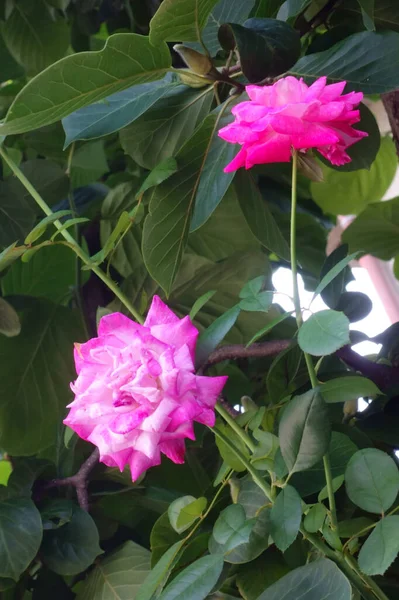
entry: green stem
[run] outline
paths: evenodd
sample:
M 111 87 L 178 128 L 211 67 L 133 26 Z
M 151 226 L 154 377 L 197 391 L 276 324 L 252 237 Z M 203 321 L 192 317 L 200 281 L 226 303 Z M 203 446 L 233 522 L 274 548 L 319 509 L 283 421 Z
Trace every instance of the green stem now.
M 230 439 L 215 428 L 211 429 L 215 435 L 221 439 L 224 443 L 232 452 L 242 463 L 245 467 L 248 472 L 252 477 L 254 481 L 263 492 L 268 500 L 271 501 L 273 494 L 271 488 L 267 482 L 263 479 L 259 475 L 257 471 L 251 464 L 243 454 L 238 450 L 230 440 Z
M 293 297 L 297 324 L 299 329 L 303 323 L 298 284 L 296 245 L 296 225 L 297 203 L 297 153 L 294 149 L 293 154 L 292 177 L 291 202 L 291 216 L 290 239 L 291 264 L 293 287 Z M 323 459 L 324 468 L 329 502 L 331 526 L 333 530 L 338 530 L 337 521 L 335 499 L 332 480 L 332 475 L 329 457 L 326 454 Z M 319 385 L 312 359 L 309 354 L 304 353 L 304 356 L 312 387 L 315 388 Z
M 215 407 L 217 411 L 230 426 L 240 438 L 244 443 L 251 451 L 252 453 L 255 452 L 256 447 L 255 445 L 249 436 L 238 424 L 235 420 L 221 404 L 217 403 Z
M 62 229 L 62 223 L 57 219 L 54 224 L 64 238 L 79 258 L 95 273 L 120 300 L 138 322 L 143 324 L 143 318 L 124 294 L 119 288 L 115 282 L 111 279 L 98 267 L 92 264 L 90 258 L 83 250 L 67 230 Z M 37 204 L 48 217 L 53 214 L 51 209 L 19 168 L 7 154 L 5 150 L 4 146 L 0 146 L 0 155 L 5 161 L 18 179 L 33 198 Z

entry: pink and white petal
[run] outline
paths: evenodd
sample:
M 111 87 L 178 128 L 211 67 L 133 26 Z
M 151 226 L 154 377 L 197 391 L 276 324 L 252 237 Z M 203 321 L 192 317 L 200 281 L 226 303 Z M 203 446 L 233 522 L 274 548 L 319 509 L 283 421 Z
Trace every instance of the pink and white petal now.
M 351 160 L 350 156 L 345 152 L 344 148 L 338 145 L 334 145 L 336 146 L 331 146 L 327 149 L 317 148 L 318 152 L 328 160 L 335 166 L 342 166 L 352 161 Z
M 316 123 L 309 123 L 307 129 L 303 134 L 297 135 L 293 135 L 291 138 L 293 147 L 299 150 L 304 149 L 315 148 L 336 143 L 339 141 L 339 137 L 332 128 Z
M 149 410 L 145 408 L 140 407 L 135 410 L 128 412 L 119 414 L 115 417 L 109 422 L 109 427 L 112 432 L 119 434 L 125 434 L 129 433 L 134 429 L 138 428 L 149 415 Z
M 326 104 L 312 104 L 305 113 L 303 117 L 305 121 L 332 121 L 342 116 L 345 110 L 345 104 L 339 101 L 335 102 L 331 102 Z
M 327 78 L 324 76 L 318 78 L 314 83 L 310 85 L 305 95 L 304 99 L 307 103 L 312 100 L 318 99 L 326 86 Z
M 337 83 L 331 84 L 326 86 L 320 95 L 319 100 L 323 102 L 330 102 L 339 99 L 346 85 L 346 81 L 342 81 Z
M 132 321 L 132 320 L 121 313 L 116 312 L 108 315 L 103 316 L 100 320 L 98 328 L 98 333 L 99 337 L 108 336 L 114 336 L 126 344 L 130 343 L 133 337 L 142 334 L 143 326 Z M 109 343 L 108 339 L 105 343 Z
M 245 166 L 246 162 L 247 150 L 246 148 L 242 148 L 238 153 L 233 159 L 233 160 L 224 167 L 223 171 L 226 173 L 232 172 L 237 170 L 240 168 Z
M 242 102 L 233 107 L 231 111 L 236 118 L 238 123 L 244 122 L 250 124 L 264 117 L 268 114 L 269 109 L 265 106 L 252 101 L 245 101 L 247 102 Z
M 195 420 L 200 423 L 205 425 L 209 427 L 213 427 L 215 424 L 216 418 L 215 413 L 213 409 L 203 409 L 203 410 L 200 415 L 197 416 Z
M 117 452 L 116 452 L 111 455 L 105 455 L 101 457 L 100 461 L 110 467 L 117 467 L 122 472 L 124 468 L 129 463 L 132 453 L 132 448 L 128 448 Z
M 253 145 L 247 151 L 246 163 L 245 164 L 247 170 L 257 164 L 264 164 L 278 162 L 290 162 L 291 158 L 291 147 L 290 136 L 274 133 L 267 134 L 267 138 L 264 142 Z
M 196 376 L 197 388 L 197 400 L 207 407 L 213 407 L 215 404 L 217 399 L 221 393 L 228 379 L 227 376 L 212 377 L 202 376 Z
M 158 295 L 154 295 L 153 299 L 144 324 L 145 327 L 151 327 L 155 325 L 167 324 L 171 324 L 175 323 L 179 321 L 179 317 L 175 315 L 171 309 L 164 303 Z
M 270 120 L 270 124 L 274 131 L 278 133 L 290 135 L 295 134 L 299 134 L 303 133 L 305 128 L 302 120 L 298 118 L 292 116 L 288 116 L 280 114 L 276 114 L 271 116 Z
M 158 434 L 168 428 L 174 413 L 178 406 L 178 403 L 174 400 L 164 398 L 155 409 L 153 413 L 143 420 L 140 427 L 141 431 L 154 432 Z
M 260 104 L 267 107 L 273 106 L 275 103 L 275 90 L 273 86 L 264 86 L 248 85 L 246 87 L 246 91 L 251 100 L 256 103 Z
M 174 363 L 177 369 L 185 371 L 193 371 L 194 367 L 193 358 L 190 352 L 190 348 L 185 344 L 175 351 L 174 356 Z
M 245 124 L 241 124 L 232 123 L 220 129 L 218 133 L 219 137 L 230 143 L 235 143 L 244 144 L 242 143 L 257 141 L 260 135 L 255 131 L 253 131 L 249 125 Z
M 282 106 L 288 104 L 292 104 L 303 101 L 304 97 L 307 92 L 307 87 L 303 82 L 292 76 L 287 76 L 277 81 L 273 86 L 276 96 L 276 101 L 274 106 Z
M 161 437 L 159 433 L 153 432 L 143 431 L 139 431 L 137 437 L 134 442 L 134 449 L 140 452 L 152 460 L 159 453 L 158 446 Z
M 184 440 L 180 439 L 174 440 L 164 442 L 160 444 L 160 451 L 176 464 L 183 464 L 185 455 L 185 445 Z
M 199 333 L 198 329 L 193 325 L 189 316 L 187 316 L 182 319 L 175 322 L 163 325 L 155 325 L 151 326 L 151 334 L 164 343 L 178 349 L 184 345 L 187 345 L 192 356 L 194 358 L 195 349 L 196 343 Z
M 139 451 L 133 451 L 129 461 L 132 479 L 132 481 L 136 481 L 148 468 L 159 465 L 161 461 L 160 457 L 160 453 L 152 459 L 150 459 Z

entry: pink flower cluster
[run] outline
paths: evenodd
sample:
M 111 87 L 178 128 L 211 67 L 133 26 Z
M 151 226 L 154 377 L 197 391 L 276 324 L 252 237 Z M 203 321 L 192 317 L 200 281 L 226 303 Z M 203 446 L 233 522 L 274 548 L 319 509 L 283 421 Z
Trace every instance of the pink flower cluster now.
M 149 467 L 160 464 L 162 453 L 176 463 L 184 462 L 185 445 L 184 438 L 195 439 L 193 427 L 194 421 L 213 427 L 215 420 L 214 405 L 228 377 L 196 376 L 194 370 L 194 354 L 198 332 L 188 316 L 180 320 L 156 295 L 153 300 L 144 325 L 137 324 L 120 313 L 109 314 L 101 319 L 98 330 L 98 337 L 75 347 L 75 361 L 78 377 L 71 386 L 76 398 L 70 405 L 70 412 L 64 422 L 82 438 L 91 442 L 99 448 L 101 461 L 111 467 L 117 467 L 122 471 L 126 464 L 130 466 L 132 479 L 136 480 Z
M 234 171 L 241 167 L 248 169 L 258 164 L 290 161 L 292 148 L 301 151 L 315 148 L 334 165 L 341 166 L 351 160 L 345 149 L 369 134 L 355 129 L 351 126 L 360 120 L 359 110 L 354 110 L 364 96 L 362 92 L 341 95 L 347 82 L 341 82 L 328 85 L 326 77 L 319 78 L 310 86 L 292 76 L 288 76 L 279 80 L 271 86 L 248 85 L 246 90 L 250 100 L 242 102 L 231 108 L 236 120 L 219 131 L 219 136 L 228 142 L 241 144 L 242 148 L 235 157 L 225 168 L 225 172 Z

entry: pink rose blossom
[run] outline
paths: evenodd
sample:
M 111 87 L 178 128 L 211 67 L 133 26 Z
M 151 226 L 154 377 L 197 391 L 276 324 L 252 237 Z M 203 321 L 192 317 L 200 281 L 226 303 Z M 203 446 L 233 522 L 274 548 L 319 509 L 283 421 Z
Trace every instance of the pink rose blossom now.
M 334 165 L 340 166 L 352 160 L 345 149 L 369 134 L 355 129 L 351 126 L 360 121 L 360 113 L 355 108 L 363 98 L 363 92 L 341 95 L 347 82 L 342 82 L 326 85 L 327 77 L 321 77 L 310 86 L 290 75 L 279 80 L 271 86 L 248 85 L 246 89 L 250 100 L 242 102 L 231 108 L 236 120 L 219 131 L 219 136 L 228 142 L 241 144 L 242 148 L 235 157 L 225 168 L 225 172 L 234 171 L 241 167 L 249 169 L 255 165 L 276 162 L 290 162 L 292 148 L 303 152 L 311 148 L 315 148 Z
M 103 317 L 100 322 L 97 337 L 75 347 L 75 361 L 78 377 L 71 386 L 76 398 L 69 406 L 71 410 L 64 422 L 82 438 L 96 445 L 100 452 L 100 460 L 108 466 L 123 469 L 126 464 L 130 466 L 132 479 L 136 480 L 147 468 L 160 464 L 162 453 L 176 463 L 183 463 L 185 448 L 184 438 L 195 439 L 193 425 L 194 421 L 210 426 L 215 422 L 214 405 L 228 377 L 197 376 L 194 371 L 194 354 L 198 332 L 188 316 L 180 320 L 158 297 L 154 297 L 144 325 L 137 324 L 122 314 L 114 313 Z

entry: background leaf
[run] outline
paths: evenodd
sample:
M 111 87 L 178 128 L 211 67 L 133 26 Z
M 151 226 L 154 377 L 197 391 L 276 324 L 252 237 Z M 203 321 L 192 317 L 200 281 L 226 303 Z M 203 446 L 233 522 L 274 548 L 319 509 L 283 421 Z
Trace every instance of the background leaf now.
M 299 329 L 298 339 L 298 343 L 303 351 L 316 356 L 321 356 L 331 354 L 349 342 L 349 319 L 341 312 L 330 310 L 324 310 L 313 314 Z
M 150 40 L 152 44 L 156 45 L 163 41 L 199 41 L 199 35 L 206 23 L 209 15 L 211 11 L 217 2 L 217 0 L 164 0 L 164 1 L 150 22 Z
M 201 558 L 190 565 L 183 571 L 169 584 L 161 595 L 159 600 L 203 600 L 208 594 L 216 583 L 221 573 L 223 566 L 223 557 L 212 555 Z
M 381 393 L 377 386 L 370 380 L 362 376 L 354 375 L 355 376 L 340 377 L 333 379 L 331 379 L 324 383 L 321 388 L 321 393 L 324 399 L 327 403 L 344 402 L 363 397 L 373 397 Z
M 272 507 L 270 514 L 271 529 L 270 533 L 277 547 L 284 553 L 294 541 L 298 533 L 301 522 L 302 512 L 302 504 L 300 496 L 292 486 L 287 485 L 279 493 Z
M 399 551 L 399 516 L 387 516 L 380 521 L 372 531 L 360 550 L 359 557 L 359 565 L 363 573 L 370 575 L 383 575 L 396 558 Z

